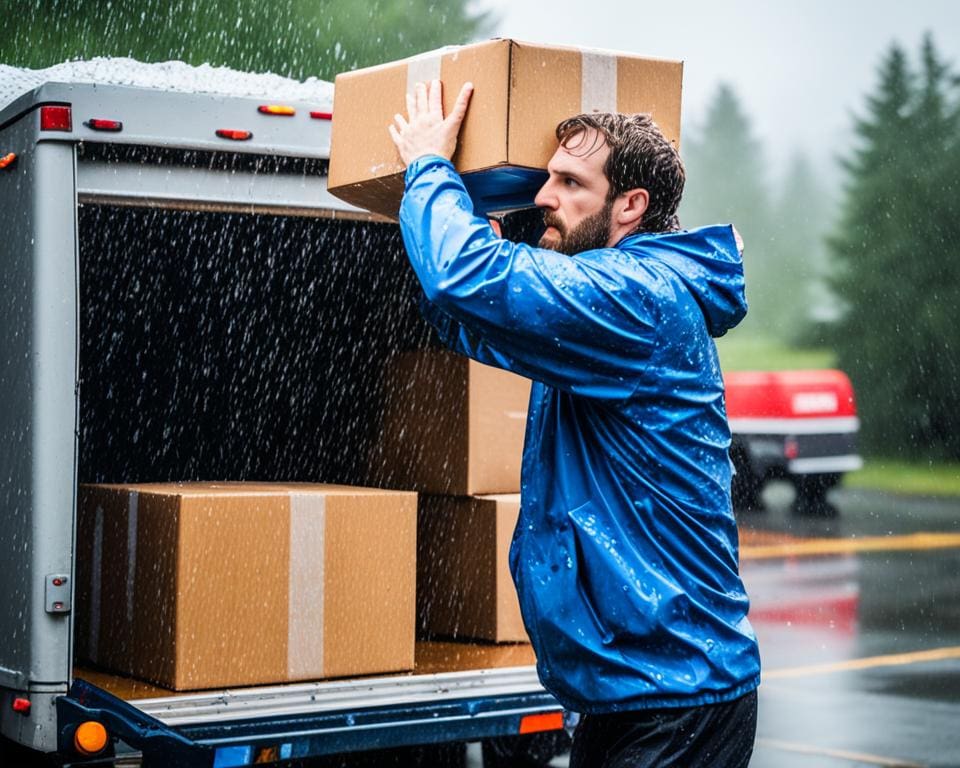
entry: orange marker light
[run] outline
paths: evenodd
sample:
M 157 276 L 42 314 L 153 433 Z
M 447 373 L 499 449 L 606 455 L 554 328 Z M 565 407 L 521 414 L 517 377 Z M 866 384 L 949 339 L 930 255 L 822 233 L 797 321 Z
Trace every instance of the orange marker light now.
M 16 153 L 8 153 L 7 155 L 0 157 L 0 170 L 4 169 L 13 164 L 17 157 Z
M 258 107 L 258 112 L 265 114 L 283 116 L 291 116 L 295 115 L 295 109 L 292 107 L 280 105 L 262 105 Z
M 524 716 L 521 720 L 519 730 L 519 734 L 525 734 L 562 729 L 564 727 L 563 712 L 551 712 Z
M 108 740 L 107 732 L 105 728 L 101 723 L 94 721 L 87 721 L 80 724 L 77 728 L 74 734 L 74 745 L 78 752 L 85 755 L 94 755 L 102 751 L 107 746 Z

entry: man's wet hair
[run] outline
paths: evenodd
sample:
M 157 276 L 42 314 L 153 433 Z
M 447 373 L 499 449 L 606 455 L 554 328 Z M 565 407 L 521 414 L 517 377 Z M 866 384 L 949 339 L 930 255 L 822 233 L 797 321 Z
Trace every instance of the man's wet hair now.
M 664 136 L 649 114 L 586 113 L 563 120 L 557 127 L 556 133 L 559 144 L 576 156 L 587 156 L 600 149 L 604 142 L 610 147 L 610 153 L 603 169 L 610 184 L 608 202 L 630 189 L 643 188 L 649 193 L 649 203 L 636 232 L 660 232 L 677 231 L 680 227 L 677 211 L 682 195 L 685 179 L 685 170 L 678 151 Z M 598 136 L 587 146 L 586 130 L 592 128 L 598 132 Z

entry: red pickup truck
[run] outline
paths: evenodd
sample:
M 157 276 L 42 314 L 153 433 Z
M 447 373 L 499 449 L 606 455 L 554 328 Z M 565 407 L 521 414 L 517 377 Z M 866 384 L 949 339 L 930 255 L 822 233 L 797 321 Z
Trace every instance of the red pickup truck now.
M 769 479 L 788 479 L 796 488 L 795 511 L 804 514 L 834 514 L 836 510 L 826 502 L 826 492 L 838 483 L 843 473 L 859 469 L 863 463 L 855 448 L 859 427 L 853 390 L 849 377 L 839 370 L 798 370 L 767 372 L 732 372 L 725 375 L 726 405 L 732 433 L 731 457 L 736 470 L 733 485 L 734 506 L 738 509 L 761 509 L 763 504 L 760 492 Z

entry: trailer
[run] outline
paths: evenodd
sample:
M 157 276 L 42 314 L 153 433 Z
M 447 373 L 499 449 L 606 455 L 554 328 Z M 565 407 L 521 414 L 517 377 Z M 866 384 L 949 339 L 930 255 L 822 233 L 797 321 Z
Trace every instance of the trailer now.
M 3 479 L 0 507 L 0 748 L 25 748 L 72 764 L 138 751 L 147 766 L 226 766 L 415 747 L 417 765 L 462 764 L 464 743 L 483 741 L 486 765 L 507 765 L 519 753 L 544 765 L 564 743 L 564 711 L 538 682 L 531 648 L 431 641 L 417 643 L 415 670 L 406 674 L 179 694 L 84 666 L 73 654 L 78 484 L 203 479 L 364 482 L 364 454 L 376 438 L 381 359 L 392 352 L 429 347 L 433 337 L 416 309 L 417 289 L 395 224 L 352 208 L 326 190 L 333 86 L 233 74 L 210 85 L 210 69 L 129 68 L 124 61 L 104 60 L 78 80 L 49 70 L 0 108 L 0 208 L 3 212 L 0 383 L 0 469 Z M 0 67 L 0 87 L 17 72 Z

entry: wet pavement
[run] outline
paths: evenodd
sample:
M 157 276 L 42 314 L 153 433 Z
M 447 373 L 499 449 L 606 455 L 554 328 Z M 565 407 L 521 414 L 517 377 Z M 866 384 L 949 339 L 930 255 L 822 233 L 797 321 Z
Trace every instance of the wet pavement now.
M 835 518 L 798 518 L 791 513 L 789 491 L 773 487 L 766 493 L 768 512 L 741 516 L 743 557 L 742 571 L 752 598 L 751 619 L 759 636 L 764 667 L 757 746 L 752 768 L 863 765 L 900 766 L 960 766 L 960 499 L 934 500 L 841 490 L 830 496 L 839 513 Z M 780 550 L 768 544 L 780 537 Z

